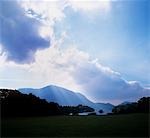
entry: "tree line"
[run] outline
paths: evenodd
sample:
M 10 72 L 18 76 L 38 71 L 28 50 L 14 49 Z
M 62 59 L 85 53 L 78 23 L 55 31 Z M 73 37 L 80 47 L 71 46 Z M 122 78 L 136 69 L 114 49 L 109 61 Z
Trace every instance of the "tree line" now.
M 122 104 L 114 107 L 112 111 L 113 114 L 120 114 L 135 113 L 149 113 L 150 111 L 150 97 L 143 97 L 136 102 L 126 104 Z
M 84 105 L 72 106 L 60 106 L 59 104 L 52 102 L 48 102 L 44 99 L 39 99 L 41 98 L 37 97 L 31 93 L 29 94 L 23 94 L 17 90 L 1 89 L 0 90 L 0 94 L 1 102 L 0 100 L 1 108 L 1 116 L 3 117 L 7 117 L 26 116 L 41 116 L 60 115 L 78 115 L 78 113 L 89 112 L 94 112 L 94 109 L 90 107 Z M 122 104 L 114 107 L 111 114 L 118 114 L 137 113 L 149 113 L 150 109 L 150 97 L 144 97 L 135 102 L 126 104 Z M 99 113 L 103 113 L 103 110 L 100 110 Z
M 17 90 L 1 89 L 0 88 L 0 92 L 1 102 L 0 100 L 1 106 L 1 116 L 3 117 L 7 117 L 26 116 L 41 116 L 60 115 L 68 115 L 71 113 L 74 115 L 84 112 L 90 112 L 94 111 L 94 109 L 90 107 L 82 105 L 74 106 L 60 106 L 59 104 L 52 102 L 48 102 L 44 99 L 41 99 L 30 93 L 31 94 L 23 94 Z

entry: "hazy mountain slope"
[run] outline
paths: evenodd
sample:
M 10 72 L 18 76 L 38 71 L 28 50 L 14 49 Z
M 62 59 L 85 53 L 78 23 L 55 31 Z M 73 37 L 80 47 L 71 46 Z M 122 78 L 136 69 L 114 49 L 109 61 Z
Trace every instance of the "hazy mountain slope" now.
M 80 104 L 89 106 L 93 108 L 98 112 L 101 108 L 105 113 L 111 112 L 111 111 L 113 107 L 114 106 L 110 104 L 100 103 L 94 103 L 92 102 L 83 95 L 79 93 L 76 93 L 66 89 L 56 86 L 49 85 L 51 86 L 47 86 L 40 89 L 24 88 L 18 90 L 22 92 L 23 93 L 32 93 L 37 96 L 43 99 L 45 99 L 49 102 L 56 102 L 61 105 L 65 105 L 76 106 Z
M 134 102 L 125 101 L 120 104 L 118 105 L 125 105 L 133 103 Z

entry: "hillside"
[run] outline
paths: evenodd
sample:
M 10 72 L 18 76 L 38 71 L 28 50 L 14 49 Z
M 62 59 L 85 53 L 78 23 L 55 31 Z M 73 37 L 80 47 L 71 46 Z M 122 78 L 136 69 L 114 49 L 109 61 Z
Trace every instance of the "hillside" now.
M 57 103 L 48 103 L 45 99 L 41 99 L 30 93 L 31 94 L 23 94 L 17 90 L 4 89 L 0 89 L 1 101 L 1 113 L 2 117 L 10 117 L 27 116 L 42 116 L 57 115 L 62 114 L 60 107 Z
M 18 90 L 22 92 L 27 94 L 31 93 L 43 99 L 45 99 L 49 102 L 55 102 L 59 104 L 59 105 L 66 106 L 76 106 L 80 104 L 89 106 L 90 107 L 94 108 L 97 113 L 98 113 L 98 111 L 102 109 L 104 112 L 105 113 L 111 112 L 113 107 L 115 107 L 111 104 L 107 103 L 95 103 L 86 98 L 85 96 L 80 93 L 76 93 L 66 89 L 57 86 L 49 85 L 51 86 L 47 86 L 40 89 L 24 88 Z

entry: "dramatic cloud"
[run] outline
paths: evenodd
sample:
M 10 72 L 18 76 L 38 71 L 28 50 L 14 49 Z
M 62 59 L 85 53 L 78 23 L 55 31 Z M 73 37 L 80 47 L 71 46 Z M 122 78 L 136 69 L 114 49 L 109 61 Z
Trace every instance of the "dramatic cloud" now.
M 26 16 L 25 12 L 16 1 L 1 1 L 0 4 L 1 5 L 0 10 L 0 23 L 1 28 L 0 37 L 1 38 L 0 42 L 2 45 L 2 51 L 7 53 L 7 60 L 11 60 L 16 62 L 19 63 L 29 63 L 33 61 L 34 61 L 34 54 L 37 49 L 42 49 L 48 47 L 50 44 L 50 40 L 42 37 L 39 32 L 41 26 L 42 26 L 40 22 L 34 18 L 33 18 Z
M 55 47 L 51 47 L 48 51 L 38 52 L 36 55 L 36 61 L 32 66 L 30 71 L 33 73 L 37 74 L 41 74 L 41 77 L 44 77 L 46 83 L 47 82 L 53 82 L 53 83 L 63 87 L 68 88 L 72 90 L 77 90 L 83 93 L 90 98 L 95 101 L 99 101 L 108 102 L 110 101 L 114 103 L 118 103 L 125 100 L 130 100 L 128 101 L 136 100 L 142 96 L 146 96 L 150 94 L 150 89 L 143 88 L 139 83 L 135 81 L 131 81 L 129 82 L 123 79 L 121 75 L 117 72 L 116 72 L 109 68 L 102 65 L 96 60 L 91 59 L 89 55 L 87 53 L 80 51 L 74 47 L 66 49 L 67 50 L 59 50 L 61 49 Z M 41 56 L 45 54 L 45 57 Z M 48 57 L 47 59 L 45 58 Z
M 128 101 L 133 101 L 143 96 L 150 95 L 150 89 L 146 89 L 141 86 L 138 82 L 134 81 L 129 81 L 129 82 L 123 79 L 119 73 L 115 72 L 108 68 L 103 66 L 98 62 L 94 62 L 94 64 L 91 60 L 91 62 L 77 66 L 77 67 L 74 72 L 74 77 L 77 83 L 81 85 L 84 90 L 85 94 L 89 95 L 88 96 L 96 101 L 111 101 L 115 103 L 117 103 L 125 100 Z
M 18 72 L 18 75 L 15 76 L 15 80 L 20 80 L 17 84 L 17 88 L 22 87 L 41 87 L 52 84 L 60 86 L 74 91 L 81 92 L 89 98 L 94 101 L 101 102 L 106 102 L 119 103 L 123 101 L 132 101 L 136 100 L 141 97 L 150 95 L 150 89 L 143 88 L 138 82 L 131 81 L 129 82 L 123 79 L 119 73 L 114 71 L 111 69 L 100 64 L 99 60 L 92 60 L 88 54 L 79 50 L 73 46 L 67 49 L 61 49 L 53 45 L 49 48 L 44 50 L 40 50 L 36 52 L 35 57 L 35 62 L 29 65 L 19 65 L 12 63 L 5 65 L 5 70 L 8 74 L 7 68 Z M 14 82 L 12 79 L 11 88 Z M 2 74 L 6 74 L 3 71 Z M 14 73 L 10 75 L 11 77 Z M 0 77 L 3 78 L 3 75 Z
M 65 8 L 70 7 L 77 11 L 77 10 L 85 12 L 91 12 L 96 11 L 100 9 L 102 11 L 108 11 L 110 8 L 110 2 L 109 0 L 101 1 L 89 2 L 91 1 L 82 1 L 80 2 L 67 0 L 63 1 L 54 1 L 44 0 L 37 3 L 36 1 L 28 0 L 20 2 L 16 0 L 15 1 L 11 1 L 7 0 L 9 1 L 1 1 L 0 16 L 1 30 L 0 35 L 1 39 L 0 42 L 2 46 L 2 51 L 6 53 L 7 57 L 7 60 L 13 61 L 19 63 L 30 63 L 34 61 L 34 53 L 39 49 L 41 49 L 46 48 L 50 46 L 50 38 L 54 37 L 53 30 L 53 26 L 56 22 L 57 21 L 61 21 L 65 16 L 64 12 Z

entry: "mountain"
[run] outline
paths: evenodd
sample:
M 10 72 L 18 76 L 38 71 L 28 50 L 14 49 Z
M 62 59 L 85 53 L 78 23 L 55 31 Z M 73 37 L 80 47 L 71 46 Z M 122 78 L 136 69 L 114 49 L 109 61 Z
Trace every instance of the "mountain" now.
M 25 88 L 23 88 L 19 89 L 20 92 L 28 94 L 31 93 L 43 99 L 45 99 L 49 102 L 55 102 L 59 104 L 59 105 L 66 106 L 76 106 L 80 104 L 89 106 L 90 107 L 94 108 L 97 113 L 101 109 L 105 112 L 103 113 L 108 113 L 112 111 L 113 105 L 108 103 L 95 103 L 86 98 L 85 96 L 80 93 L 73 92 L 64 88 L 62 88 L 57 86 L 49 85 L 51 86 L 47 86 L 39 89 Z
M 123 102 L 120 104 L 118 105 L 125 105 L 133 103 L 133 102 L 126 101 L 124 102 Z

